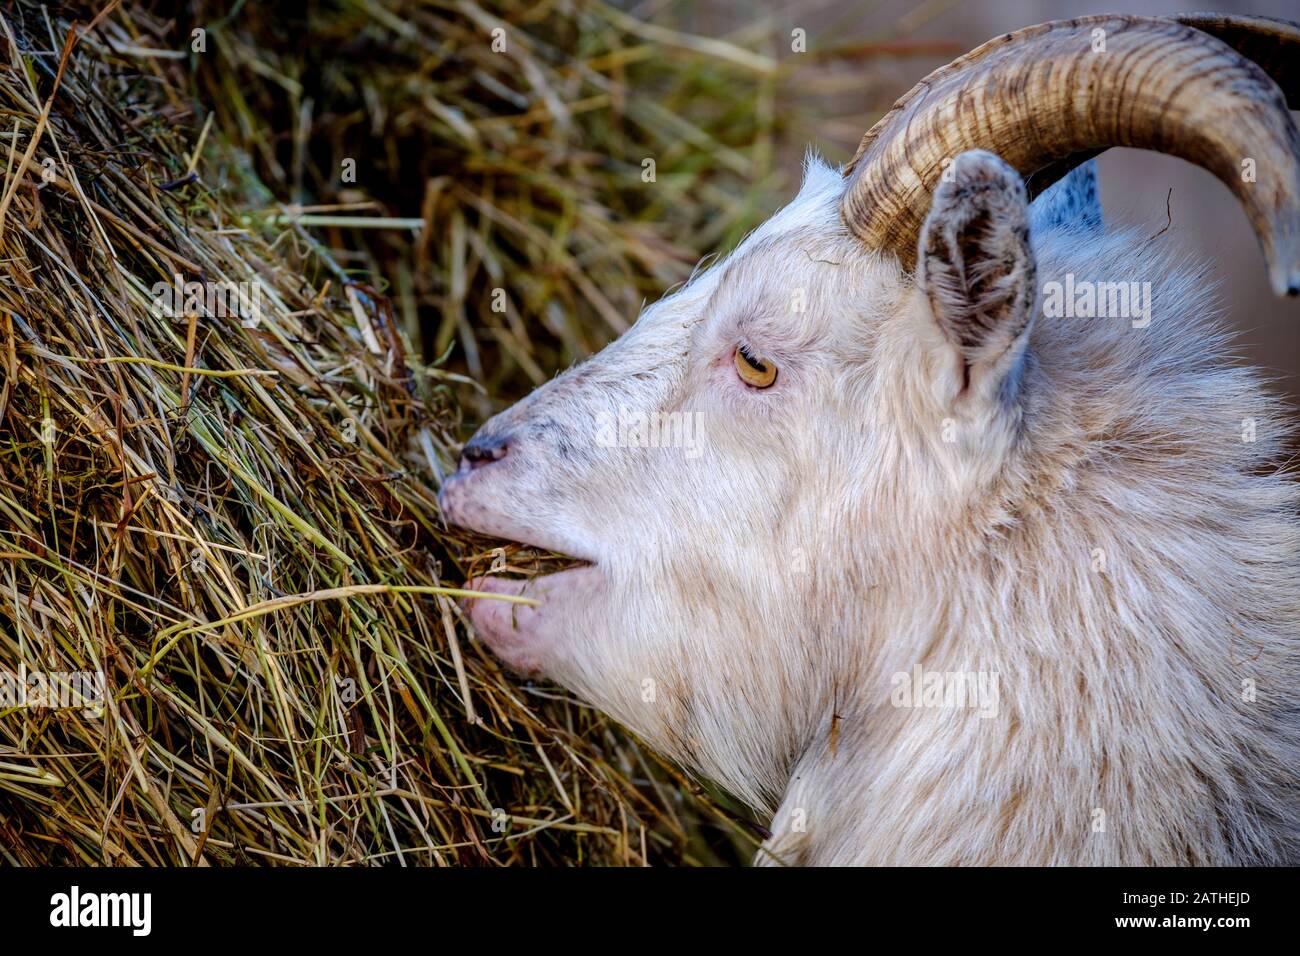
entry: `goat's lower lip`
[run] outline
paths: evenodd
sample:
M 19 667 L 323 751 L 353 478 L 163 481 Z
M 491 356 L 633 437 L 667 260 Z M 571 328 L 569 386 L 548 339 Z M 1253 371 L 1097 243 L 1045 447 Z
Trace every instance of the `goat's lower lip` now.
M 498 657 L 515 670 L 529 675 L 545 669 L 552 647 L 568 636 L 573 624 L 573 613 L 588 603 L 599 579 L 599 574 L 593 565 L 585 564 L 550 574 L 529 578 L 508 578 L 500 576 L 477 577 L 467 582 L 466 589 L 487 593 L 535 598 L 538 603 L 534 606 L 485 598 L 466 598 L 464 605 L 478 635 Z

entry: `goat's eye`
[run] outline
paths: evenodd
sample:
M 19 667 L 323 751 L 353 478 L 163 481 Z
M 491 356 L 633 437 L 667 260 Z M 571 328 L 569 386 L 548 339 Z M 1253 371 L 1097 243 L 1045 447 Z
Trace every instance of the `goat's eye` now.
M 755 355 L 742 346 L 737 346 L 734 355 L 734 361 L 739 377 L 747 384 L 756 388 L 767 388 L 775 382 L 777 375 L 777 369 L 775 364 L 764 358 Z

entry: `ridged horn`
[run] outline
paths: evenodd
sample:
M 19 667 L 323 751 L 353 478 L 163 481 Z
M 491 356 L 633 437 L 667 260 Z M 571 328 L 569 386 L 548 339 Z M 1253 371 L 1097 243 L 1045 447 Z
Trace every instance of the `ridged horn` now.
M 1279 87 L 1286 98 L 1289 110 L 1300 110 L 1300 25 L 1285 20 L 1255 16 L 1203 12 L 1167 15 L 1159 18 L 1184 24 L 1215 36 L 1261 67 Z M 1104 148 L 1077 153 L 1026 176 L 1026 186 L 1031 200 L 1078 165 L 1104 152 Z
M 1162 17 L 1213 35 L 1262 68 L 1285 94 L 1290 110 L 1300 109 L 1300 24 L 1285 20 L 1256 16 L 1203 12 L 1171 15 Z
M 995 152 L 1024 176 L 1035 194 L 1083 160 L 1114 145 L 1141 148 L 1177 156 L 1209 170 L 1228 186 L 1243 205 L 1264 250 L 1272 286 L 1278 294 L 1300 294 L 1300 137 L 1287 109 L 1287 95 L 1296 96 L 1300 26 L 1285 21 L 1195 13 L 1175 18 L 1097 16 L 1042 24 L 996 38 L 924 78 L 868 131 L 846 171 L 849 180 L 840 211 L 847 228 L 868 246 L 895 254 L 907 269 L 915 268 L 917 238 L 944 166 L 963 151 L 979 148 Z M 1289 92 L 1285 95 L 1268 72 L 1245 54 L 1256 55 Z M 1254 182 L 1242 175 L 1246 159 L 1253 160 Z

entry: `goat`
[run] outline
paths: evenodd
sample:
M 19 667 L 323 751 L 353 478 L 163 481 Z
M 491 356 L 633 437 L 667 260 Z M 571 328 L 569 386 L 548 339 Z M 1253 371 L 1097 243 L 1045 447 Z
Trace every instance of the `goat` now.
M 927 77 L 873 127 L 844 171 L 809 157 L 799 195 L 719 262 L 646 310 L 623 337 L 482 425 L 439 494 L 448 521 L 581 559 L 581 565 L 526 582 L 485 575 L 470 589 L 536 598 L 535 607 L 482 598 L 466 604 L 479 637 L 514 670 L 550 677 L 625 724 L 651 746 L 724 787 L 772 821 L 757 862 L 793 864 L 1267 864 L 1298 859 L 1296 773 L 1300 751 L 1300 487 L 1279 463 L 1292 436 L 1288 408 L 1265 391 L 1259 373 L 1230 365 L 1205 276 L 1160 241 L 1103 226 L 1091 157 L 1113 144 L 1171 152 L 1211 170 L 1237 195 L 1256 229 L 1278 294 L 1300 291 L 1300 143 L 1279 82 L 1295 102 L 1300 26 L 1259 18 L 1195 15 L 1171 18 L 1104 16 L 1043 24 L 995 39 Z

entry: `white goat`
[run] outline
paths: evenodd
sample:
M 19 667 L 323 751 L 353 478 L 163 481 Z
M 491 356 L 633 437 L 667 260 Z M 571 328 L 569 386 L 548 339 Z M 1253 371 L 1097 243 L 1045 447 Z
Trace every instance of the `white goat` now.
M 526 582 L 485 576 L 471 587 L 538 598 L 536 608 L 478 599 L 468 607 L 481 638 L 514 669 L 550 676 L 624 723 L 650 744 L 773 816 L 761 861 L 815 864 L 1230 864 L 1296 860 L 1300 694 L 1300 490 L 1276 465 L 1289 435 L 1286 408 L 1263 391 L 1256 373 L 1229 364 L 1203 272 L 1184 263 L 1165 240 L 1103 230 L 1091 164 L 1076 168 L 1031 205 L 1022 175 L 1041 185 L 1111 144 L 1159 148 L 1207 166 L 1237 192 L 1258 230 L 1279 292 L 1300 289 L 1300 147 L 1281 91 L 1257 64 L 1294 62 L 1297 28 L 1274 21 L 1204 16 L 1173 21 L 1105 16 L 1044 25 L 997 39 L 926 79 L 874 128 L 844 175 L 811 158 L 798 196 L 722 261 L 646 311 L 625 336 L 484 425 L 440 494 L 449 521 L 586 560 L 586 565 Z

